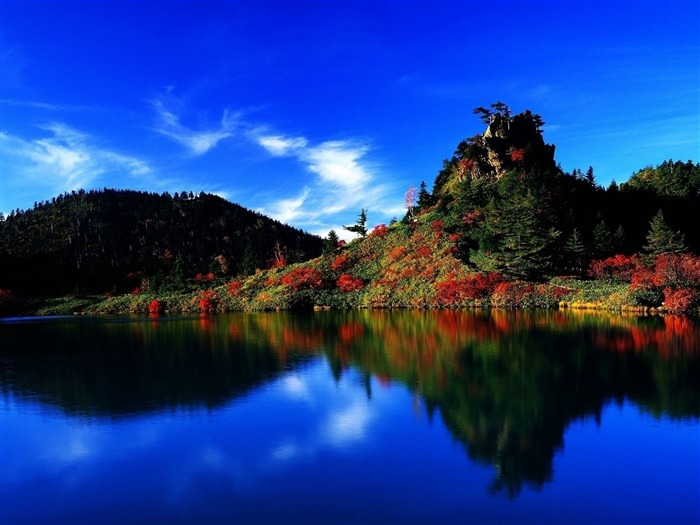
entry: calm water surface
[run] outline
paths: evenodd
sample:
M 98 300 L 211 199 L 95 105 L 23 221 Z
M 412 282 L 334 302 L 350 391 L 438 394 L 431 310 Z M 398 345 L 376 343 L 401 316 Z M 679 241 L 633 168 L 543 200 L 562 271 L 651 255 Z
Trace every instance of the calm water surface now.
M 350 312 L 239 314 L 184 318 L 73 318 L 0 320 L 0 524 L 270 523 L 480 523 L 700 524 L 700 323 L 684 318 L 643 318 L 561 312 Z

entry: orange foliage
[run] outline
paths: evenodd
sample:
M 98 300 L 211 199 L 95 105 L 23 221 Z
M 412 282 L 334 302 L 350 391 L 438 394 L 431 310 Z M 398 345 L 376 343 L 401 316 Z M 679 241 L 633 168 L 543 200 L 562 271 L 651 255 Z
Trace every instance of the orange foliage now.
M 392 261 L 398 261 L 402 259 L 407 255 L 408 251 L 405 246 L 398 246 L 391 250 L 388 254 L 389 259 Z
M 241 291 L 242 287 L 242 283 L 239 281 L 233 280 L 235 281 L 232 281 L 228 284 L 227 291 L 230 296 L 234 296 L 236 295 Z

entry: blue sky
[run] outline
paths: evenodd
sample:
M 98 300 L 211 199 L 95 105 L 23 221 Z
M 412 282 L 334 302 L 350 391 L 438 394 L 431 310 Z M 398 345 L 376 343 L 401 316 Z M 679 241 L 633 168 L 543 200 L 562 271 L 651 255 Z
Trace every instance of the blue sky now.
M 405 190 L 423 180 L 431 187 L 438 170 L 462 139 L 484 130 L 471 109 L 501 100 L 517 112 L 529 109 L 543 116 L 545 141 L 557 145 L 556 158 L 566 171 L 593 166 L 598 183 L 624 182 L 634 171 L 670 159 L 700 161 L 700 3 L 694 0 L 570 1 L 251 1 L 0 1 L 0 211 L 23 209 L 72 189 L 125 188 L 158 192 L 207 191 L 319 235 L 355 222 L 361 208 L 367 208 L 369 226 L 402 216 Z

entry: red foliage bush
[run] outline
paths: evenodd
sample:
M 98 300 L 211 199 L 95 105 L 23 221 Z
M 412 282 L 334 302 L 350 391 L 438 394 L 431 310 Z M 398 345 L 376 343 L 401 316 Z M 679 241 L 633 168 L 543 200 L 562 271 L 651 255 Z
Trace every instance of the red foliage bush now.
M 509 308 L 550 308 L 556 306 L 561 299 L 569 290 L 561 287 L 555 287 L 545 284 L 534 285 L 528 282 L 502 282 L 497 284 L 491 297 L 493 306 Z
M 230 296 L 233 296 L 238 294 L 242 288 L 242 283 L 239 281 L 233 280 L 228 284 L 227 291 Z
M 671 287 L 664 287 L 663 294 L 664 299 L 663 304 L 665 310 L 674 313 L 679 313 L 686 312 L 698 304 L 700 297 L 700 293 L 697 289 L 682 287 L 673 288 Z
M 137 286 L 131 291 L 131 295 L 133 296 L 137 296 L 141 294 L 143 290 L 142 289 L 142 288 Z
M 284 285 L 294 290 L 305 289 L 317 289 L 323 287 L 323 275 L 319 270 L 311 268 L 295 268 L 284 276 L 282 277 L 281 282 Z
M 201 273 L 196 274 L 195 279 L 195 280 L 205 282 L 212 281 L 215 279 L 215 275 L 211 272 L 205 275 Z
M 588 273 L 590 277 L 600 280 L 615 280 L 625 282 L 631 282 L 634 274 L 638 268 L 640 263 L 639 259 L 636 255 L 628 256 L 619 254 L 603 260 L 597 260 L 591 262 Z
M 217 298 L 215 290 L 206 290 L 199 295 L 198 300 L 198 304 L 200 312 L 213 312 L 216 308 Z
M 442 220 L 436 220 L 432 222 L 430 226 L 433 231 L 437 233 L 439 233 L 443 231 L 444 227 L 444 221 Z
M 364 282 L 361 278 L 356 278 L 349 274 L 342 274 L 337 281 L 337 285 L 338 289 L 342 292 L 349 292 L 361 290 L 364 286 Z
M 389 229 L 385 224 L 378 224 L 372 231 L 369 236 L 376 236 L 382 238 L 388 233 Z
M 162 312 L 163 308 L 161 301 L 157 299 L 154 299 L 149 305 L 148 309 L 150 314 L 158 314 Z
M 448 275 L 446 279 L 436 284 L 438 302 L 443 306 L 456 306 L 465 302 L 487 298 L 494 290 L 497 285 L 503 281 L 503 277 L 496 272 L 493 272 L 485 274 L 479 273 L 465 277 L 457 277 L 453 274 Z
M 653 263 L 645 265 L 640 264 L 632 277 L 632 284 L 631 289 L 639 300 L 652 306 L 658 306 L 663 302 L 664 308 L 672 312 L 683 312 L 696 306 L 700 295 L 700 256 L 688 254 L 663 254 L 656 257 Z
M 638 288 L 663 287 L 669 286 L 684 287 L 700 287 L 700 256 L 688 254 L 661 254 L 655 259 L 652 265 L 645 266 L 640 264 L 632 277 L 632 286 Z
M 425 258 L 430 257 L 431 253 L 428 247 L 424 246 L 420 246 L 415 250 L 414 254 L 416 258 Z
M 346 254 L 342 254 L 337 256 L 331 264 L 330 267 L 333 271 L 340 271 L 344 269 L 347 265 L 349 261 L 349 256 Z
M 525 150 L 522 148 L 518 149 L 516 149 L 511 152 L 510 157 L 513 162 L 520 162 L 524 160 L 525 156 Z
M 663 286 L 667 285 L 676 286 L 700 286 L 700 257 L 689 254 L 662 254 L 655 259 L 653 283 L 658 286 Z

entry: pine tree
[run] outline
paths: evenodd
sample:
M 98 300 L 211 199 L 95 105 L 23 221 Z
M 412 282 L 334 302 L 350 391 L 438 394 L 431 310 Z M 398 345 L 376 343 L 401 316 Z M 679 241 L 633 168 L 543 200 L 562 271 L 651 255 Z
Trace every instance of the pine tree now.
M 338 248 L 339 237 L 336 232 L 332 228 L 329 232 L 326 239 L 324 241 L 324 254 L 330 254 L 335 252 Z
M 553 267 L 556 240 L 561 233 L 553 227 L 554 221 L 553 211 L 544 197 L 546 186 L 538 184 L 538 181 L 531 181 L 533 187 L 527 188 L 517 176 L 511 175 L 503 178 L 499 186 L 499 196 L 488 204 L 485 225 L 485 248 L 492 253 L 488 258 L 501 273 L 516 278 L 530 280 L 539 280 L 549 275 Z
M 613 235 L 605 221 L 601 218 L 593 229 L 593 251 L 596 257 L 603 258 L 610 256 L 613 252 Z
M 587 250 L 580 233 L 575 227 L 574 229 L 568 238 L 565 246 L 565 250 L 569 263 L 570 269 L 580 276 L 583 273 L 586 257 Z
M 661 209 L 659 212 L 651 219 L 649 232 L 646 237 L 647 243 L 644 247 L 644 252 L 651 256 L 656 256 L 662 254 L 687 252 L 684 236 L 680 231 L 674 232 L 666 223 Z
M 366 210 L 362 209 L 357 221 L 355 225 L 349 226 L 343 226 L 344 229 L 353 233 L 358 233 L 362 238 L 366 237 L 367 232 L 366 223 L 367 219 Z
M 422 210 L 432 205 L 432 198 L 431 194 L 427 190 L 425 181 L 421 181 L 419 190 L 418 195 L 417 205 L 420 210 Z

